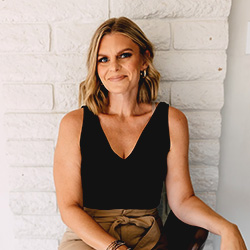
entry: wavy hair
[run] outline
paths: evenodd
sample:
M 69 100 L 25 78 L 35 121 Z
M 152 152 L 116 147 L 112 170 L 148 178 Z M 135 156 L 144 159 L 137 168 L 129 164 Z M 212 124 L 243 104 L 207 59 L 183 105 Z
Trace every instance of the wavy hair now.
M 102 85 L 97 72 L 97 58 L 99 47 L 101 40 L 105 35 L 113 33 L 118 33 L 129 37 L 133 42 L 139 46 L 140 52 L 144 59 L 148 65 L 146 77 L 141 77 L 139 83 L 137 101 L 139 103 L 150 103 L 156 99 L 158 94 L 159 83 L 160 75 L 153 65 L 154 51 L 152 43 L 147 38 L 141 29 L 136 24 L 126 17 L 122 17 L 118 18 L 113 18 L 109 19 L 99 26 L 92 38 L 88 52 L 87 63 L 88 74 L 87 75 L 85 81 L 81 82 L 79 88 L 79 104 L 80 106 L 84 104 L 95 114 L 106 111 L 105 110 L 109 103 L 108 92 L 104 86 Z M 149 53 L 145 53 L 148 49 Z

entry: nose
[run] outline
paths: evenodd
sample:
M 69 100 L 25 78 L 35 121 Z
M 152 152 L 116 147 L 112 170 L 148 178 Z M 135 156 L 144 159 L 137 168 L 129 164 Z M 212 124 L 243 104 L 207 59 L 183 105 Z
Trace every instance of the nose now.
M 110 61 L 110 70 L 116 72 L 120 69 L 120 65 L 117 59 L 113 59 L 115 60 Z

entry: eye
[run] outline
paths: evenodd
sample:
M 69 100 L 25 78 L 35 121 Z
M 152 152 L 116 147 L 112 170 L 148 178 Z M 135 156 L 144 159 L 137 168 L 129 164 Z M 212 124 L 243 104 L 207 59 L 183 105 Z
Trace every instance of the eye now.
M 104 63 L 108 62 L 108 58 L 107 57 L 103 57 L 97 60 L 99 61 L 97 62 Z
M 119 56 L 121 59 L 126 58 L 128 58 L 132 56 L 132 54 L 130 53 L 124 53 Z

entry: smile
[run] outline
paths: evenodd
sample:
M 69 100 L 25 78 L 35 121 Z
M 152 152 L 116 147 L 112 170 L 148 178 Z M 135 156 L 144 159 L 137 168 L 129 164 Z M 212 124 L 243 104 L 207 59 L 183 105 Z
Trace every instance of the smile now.
M 112 82 L 119 81 L 120 81 L 124 79 L 125 78 L 127 77 L 125 75 L 121 75 L 119 76 L 114 76 L 107 79 L 110 81 L 114 81 Z

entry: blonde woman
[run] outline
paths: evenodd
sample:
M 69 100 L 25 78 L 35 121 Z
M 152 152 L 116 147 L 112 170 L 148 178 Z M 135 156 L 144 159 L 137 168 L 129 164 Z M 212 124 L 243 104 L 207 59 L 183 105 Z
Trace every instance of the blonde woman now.
M 79 100 L 82 107 L 67 114 L 61 121 L 54 159 L 54 177 L 58 203 L 62 219 L 68 228 L 64 235 L 59 250 L 88 250 L 92 249 L 105 250 L 125 249 L 149 250 L 154 248 L 161 236 L 162 224 L 156 208 L 159 205 L 163 183 L 166 184 L 167 196 L 170 207 L 177 217 L 186 223 L 204 228 L 222 237 L 221 249 L 232 250 L 246 250 L 243 240 L 237 227 L 217 214 L 195 196 L 190 180 L 188 166 L 188 127 L 186 118 L 180 111 L 162 102 L 156 103 L 160 75 L 153 65 L 154 52 L 152 45 L 137 25 L 127 18 L 122 17 L 109 19 L 98 28 L 92 39 L 87 60 L 88 74 L 85 81 L 81 83 Z

